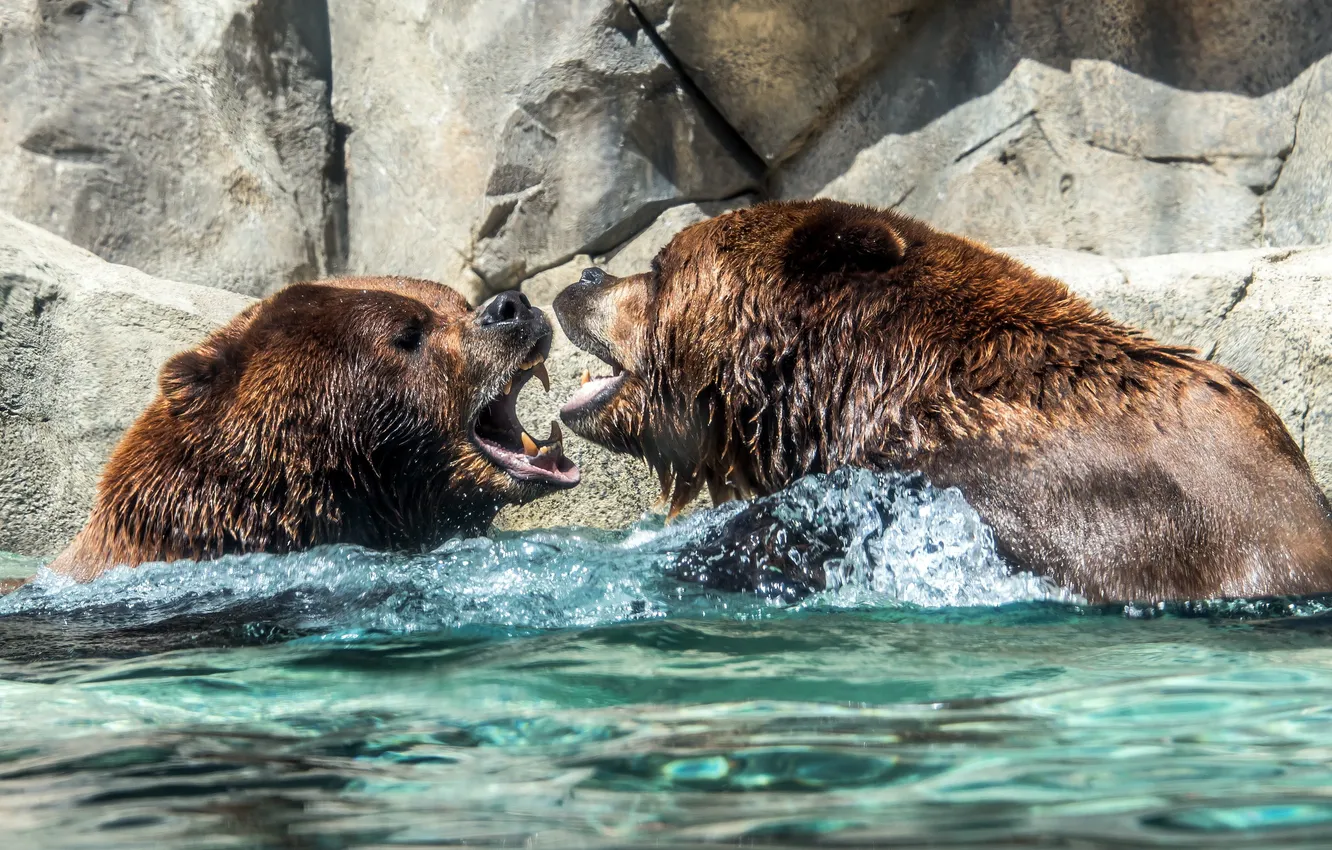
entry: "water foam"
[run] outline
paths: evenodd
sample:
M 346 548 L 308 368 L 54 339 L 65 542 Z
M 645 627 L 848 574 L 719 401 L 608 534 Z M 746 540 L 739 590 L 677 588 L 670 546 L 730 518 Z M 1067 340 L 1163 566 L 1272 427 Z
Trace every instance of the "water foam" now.
M 142 626 L 178 618 L 215 615 L 266 620 L 303 633 L 364 630 L 398 633 L 470 626 L 544 629 L 593 626 L 633 619 L 673 616 L 754 618 L 772 615 L 784 609 L 991 606 L 1026 600 L 1070 600 L 1070 595 L 1030 575 L 1010 575 L 995 550 L 992 535 L 957 490 L 938 490 L 918 478 L 846 469 L 827 476 L 811 476 L 768 498 L 704 511 L 665 527 L 654 517 L 620 533 L 564 529 L 453 540 L 433 552 L 411 555 L 374 552 L 350 546 L 332 546 L 290 555 L 247 555 L 196 564 L 154 564 L 111 570 L 93 583 L 79 584 L 43 569 L 27 587 L 0 600 L 0 614 L 83 616 Z M 684 555 L 706 558 L 733 521 L 756 509 L 779 517 L 789 540 L 816 540 L 832 553 L 826 562 L 829 589 L 791 605 L 752 594 L 724 593 L 668 578 L 669 569 Z

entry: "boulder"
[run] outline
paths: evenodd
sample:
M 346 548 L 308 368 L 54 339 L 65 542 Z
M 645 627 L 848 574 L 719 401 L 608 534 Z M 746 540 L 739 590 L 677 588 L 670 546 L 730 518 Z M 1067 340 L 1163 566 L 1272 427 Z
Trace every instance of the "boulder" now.
M 897 41 L 907 32 L 906 21 L 923 0 L 740 0 L 638 0 L 635 4 L 685 73 L 758 155 L 771 165 L 790 155 L 833 106 L 849 94 L 868 72 L 897 48 Z
M 1057 277 L 1105 311 L 1165 342 L 1189 346 L 1246 376 L 1279 414 L 1308 459 L 1321 487 L 1332 492 L 1332 247 L 1302 249 L 1253 250 L 1112 260 L 1082 253 L 1044 248 L 1012 250 L 1008 252 L 1045 274 Z
M 535 273 L 562 264 L 575 254 L 602 254 L 651 222 L 662 209 L 682 202 L 732 197 L 755 183 L 750 156 L 727 126 L 691 95 L 624 0 L 519 0 L 509 3 L 457 0 L 431 4 L 340 0 L 331 4 L 336 113 L 349 127 L 347 153 L 351 270 L 419 275 L 444 282 L 475 298 L 514 286 Z
M 770 182 L 777 197 L 825 196 L 899 208 L 941 227 L 1000 245 L 1040 244 L 1121 257 L 1279 245 L 1317 244 L 1327 240 L 1332 154 L 1325 112 L 1332 70 L 1332 8 L 1289 0 L 1258 6 L 1233 0 L 1205 5 L 1178 0 L 1150 4 L 1127 0 L 1077 6 L 1043 0 L 1014 3 L 942 2 L 920 10 L 912 32 L 797 155 L 781 165 Z
M 193 345 L 244 308 L 251 300 L 233 292 L 158 279 L 128 267 L 113 265 L 41 229 L 0 213 L 0 361 L 6 365 L 0 371 L 0 550 L 34 555 L 55 554 L 76 534 L 87 517 L 100 471 L 119 437 L 155 395 L 157 370 L 170 355 Z
M 327 16 L 321 5 L 291 0 L 213 0 L 176 3 L 117 0 L 0 0 L 0 208 L 111 260 L 155 275 L 262 295 L 292 280 L 316 278 L 340 267 L 344 241 L 339 156 L 329 100 L 330 68 Z
M 1298 119 L 1291 146 L 1274 186 L 1264 201 L 1265 242 L 1270 245 L 1332 244 L 1332 56 L 1313 68 L 1297 111 Z

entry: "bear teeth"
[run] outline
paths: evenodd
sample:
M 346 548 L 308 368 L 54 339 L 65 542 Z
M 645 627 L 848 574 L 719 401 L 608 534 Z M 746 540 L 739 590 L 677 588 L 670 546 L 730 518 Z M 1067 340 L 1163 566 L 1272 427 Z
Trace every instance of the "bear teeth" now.
M 524 454 L 530 457 L 536 457 L 539 453 L 538 446 L 530 435 L 523 431 L 521 435 L 521 440 L 524 452 Z
M 540 381 L 545 391 L 549 393 L 551 388 L 550 379 L 546 368 L 543 362 L 539 362 L 533 369 L 533 373 Z
M 550 424 L 550 431 L 547 440 L 547 444 L 562 444 L 563 440 L 562 428 L 557 420 L 552 420 Z
M 582 374 L 580 378 L 580 385 L 584 385 L 590 382 L 592 377 L 589 369 L 585 369 Z

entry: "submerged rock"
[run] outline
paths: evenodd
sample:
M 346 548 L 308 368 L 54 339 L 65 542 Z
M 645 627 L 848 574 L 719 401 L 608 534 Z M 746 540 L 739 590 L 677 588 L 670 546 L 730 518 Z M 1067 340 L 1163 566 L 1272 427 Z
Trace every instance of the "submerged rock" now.
M 321 277 L 341 264 L 343 229 L 339 155 L 329 100 L 330 62 L 326 13 L 321 5 L 285 0 L 188 0 L 184 2 L 44 2 L 0 0 L 0 208 L 106 258 L 159 276 L 259 295 L 290 281 Z

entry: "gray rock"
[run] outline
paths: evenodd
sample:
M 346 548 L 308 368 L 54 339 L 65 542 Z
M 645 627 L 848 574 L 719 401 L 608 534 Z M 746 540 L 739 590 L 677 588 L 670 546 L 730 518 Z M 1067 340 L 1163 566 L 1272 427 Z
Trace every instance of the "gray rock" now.
M 728 211 L 745 207 L 752 203 L 752 198 L 746 196 L 733 200 L 674 206 L 661 213 L 654 222 L 626 243 L 599 257 L 580 254 L 561 265 L 537 274 L 521 283 L 521 289 L 535 304 L 551 304 L 556 295 L 566 287 L 577 281 L 582 271 L 591 266 L 601 267 L 612 274 L 621 277 L 648 271 L 655 256 L 674 236 L 687 227 Z
M 259 295 L 292 280 L 316 278 L 339 266 L 343 239 L 335 137 L 328 95 L 330 64 L 326 15 L 319 5 L 293 0 L 193 0 L 186 2 L 0 0 L 0 208 L 112 260 L 157 275 Z
M 1071 70 L 1073 85 L 1082 110 L 1087 141 L 1106 150 L 1146 159 L 1203 161 L 1214 157 L 1276 159 L 1288 154 L 1294 139 L 1296 118 L 1308 79 L 1257 98 L 1224 92 L 1189 92 L 1131 73 L 1110 62 L 1074 60 Z
M 1243 153 L 1245 161 L 1276 164 L 1283 136 L 1274 130 L 1268 147 L 1237 143 L 1225 149 L 1232 172 L 1223 172 L 1201 160 L 1162 162 L 1093 145 L 1086 127 L 1100 128 L 1112 122 L 1113 108 L 1089 105 L 1089 97 L 1100 89 L 1075 83 L 1098 74 L 1129 78 L 1127 71 L 1107 72 L 1100 63 L 1079 62 L 1073 75 L 1024 59 L 995 91 L 963 105 L 913 133 L 885 137 L 858 155 L 847 171 L 819 191 L 820 195 L 898 208 L 942 228 L 996 244 L 1040 244 L 1117 256 L 1157 255 L 1190 250 L 1225 250 L 1262 244 L 1262 199 L 1243 183 L 1252 175 L 1233 166 Z M 1156 150 L 1170 149 L 1166 133 L 1133 135 L 1134 127 L 1126 125 L 1118 138 L 1098 128 L 1107 144 Z M 1235 119 L 1241 130 L 1291 99 L 1284 90 Z M 1137 81 L 1163 99 L 1158 84 Z M 1174 150 L 1188 150 L 1189 139 L 1180 139 Z M 1234 101 L 1253 107 L 1251 100 L 1227 94 Z M 1219 119 L 1211 132 L 1221 132 L 1225 122 Z
M 527 0 L 501 4 L 464 0 L 425 4 L 338 1 L 331 8 L 336 80 L 335 109 L 352 130 L 347 145 L 351 269 L 417 275 L 445 282 L 474 298 L 512 286 L 579 253 L 595 255 L 610 249 L 649 223 L 664 208 L 686 200 L 732 197 L 755 182 L 725 126 L 709 121 L 622 0 Z
M 53 555 L 79 530 L 86 518 L 100 471 L 114 444 L 155 394 L 157 371 L 169 356 L 190 346 L 243 309 L 251 300 L 235 293 L 157 279 L 130 268 L 109 264 L 45 231 L 0 213 L 0 361 L 6 365 L 0 371 L 0 551 Z
M 1254 250 L 1114 260 L 1079 253 L 1049 249 L 1014 249 L 1009 252 L 1041 272 L 1057 277 L 1107 312 L 1165 342 L 1190 346 L 1250 379 L 1278 413 L 1305 454 L 1322 488 L 1332 492 L 1332 247 L 1306 249 Z
M 1042 244 L 1121 257 L 1326 242 L 1332 151 L 1319 93 L 1330 89 L 1318 61 L 1332 50 L 1332 6 L 1284 0 L 1259 6 L 1234 0 L 1201 5 L 1175 0 L 1149 4 L 1131 0 L 1076 5 L 1046 0 L 1013 4 L 987 0 L 960 0 L 921 7 L 911 33 L 798 154 L 780 166 L 770 182 L 777 197 L 827 196 L 901 208 L 937 225 L 997 244 Z
M 889 53 L 905 33 L 905 20 L 924 0 L 725 0 L 637 0 L 636 4 L 692 80 L 755 151 L 769 163 L 779 162 L 797 147 L 805 135 Z
M 1309 74 L 1303 98 L 1297 109 L 1298 121 L 1292 150 L 1285 161 L 1275 185 L 1264 201 L 1266 245 L 1287 245 L 1332 243 L 1332 56 L 1313 67 Z
M 534 275 L 521 283 L 520 288 L 533 304 L 551 304 L 556 296 L 564 289 L 578 280 L 583 270 L 598 264 L 597 259 L 585 254 L 579 254 L 562 264 Z
M 749 207 L 754 200 L 750 195 L 725 201 L 682 205 L 666 210 L 650 225 L 632 239 L 600 259 L 600 265 L 612 274 L 621 277 L 649 271 L 653 259 L 678 233 L 690 226 L 730 211 Z

